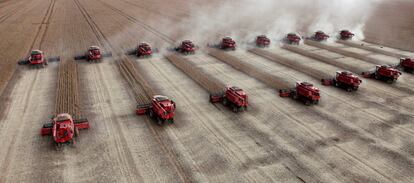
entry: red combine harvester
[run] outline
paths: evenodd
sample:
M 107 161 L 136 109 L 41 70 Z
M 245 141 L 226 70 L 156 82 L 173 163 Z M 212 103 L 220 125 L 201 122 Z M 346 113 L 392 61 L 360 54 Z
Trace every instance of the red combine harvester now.
M 234 40 L 230 37 L 225 37 L 221 40 L 220 44 L 210 44 L 206 45 L 209 47 L 218 48 L 224 50 L 235 50 L 236 48 L 236 44 L 235 40 Z
M 413 73 L 414 69 L 414 59 L 410 58 L 402 58 L 401 57 L 400 62 L 398 66 L 398 68 L 400 68 L 404 69 L 404 71 L 408 72 Z
M 27 65 L 37 67 L 43 67 L 47 66 L 49 61 L 51 62 L 56 61 L 60 61 L 60 57 L 51 57 L 47 59 L 46 59 L 44 54 L 42 51 L 38 50 L 32 50 L 30 54 L 27 59 L 25 59 L 18 61 L 18 64 L 21 65 Z
M 344 30 L 340 31 L 339 39 L 340 38 L 342 40 L 349 40 L 353 38 L 355 34 L 354 34 L 348 30 Z
M 188 40 L 185 40 L 181 42 L 180 46 L 176 47 L 174 50 L 184 54 L 186 55 L 189 54 L 195 54 L 196 49 L 198 49 L 198 48 L 192 41 Z
M 301 37 L 298 35 L 294 33 L 291 33 L 287 34 L 287 35 L 285 39 L 285 42 L 289 44 L 295 45 L 299 45 L 300 41 L 301 41 Z
M 283 89 L 279 90 L 279 96 L 282 97 L 291 97 L 292 99 L 299 100 L 303 101 L 305 105 L 310 106 L 308 105 L 314 104 L 318 104 L 320 99 L 320 93 L 319 89 L 315 87 L 311 84 L 306 82 L 297 82 L 295 88 L 289 89 Z
M 52 122 L 50 123 L 44 124 L 41 130 L 41 134 L 42 136 L 51 135 L 53 138 L 54 143 L 58 151 L 64 144 L 70 144 L 75 145 L 75 139 L 73 139 L 79 135 L 79 130 L 85 129 L 89 129 L 90 127 L 89 123 L 87 119 L 82 119 L 74 120 L 71 115 L 67 114 L 68 113 L 64 113 L 51 118 Z
M 317 31 L 311 38 L 312 40 L 321 42 L 322 41 L 326 41 L 330 36 L 326 34 L 322 31 Z
M 148 43 L 144 42 L 141 43 L 139 43 L 137 47 L 133 50 L 128 51 L 126 54 L 129 55 L 136 55 L 138 57 L 151 57 L 153 53 L 155 53 L 159 51 L 156 49 L 152 49 L 150 45 Z
M 257 48 L 258 47 L 262 48 L 266 47 L 269 47 L 271 42 L 271 41 L 268 37 L 264 35 L 259 35 L 261 36 L 257 36 L 256 41 Z
M 246 93 L 241 89 L 235 86 L 231 86 L 233 87 L 226 87 L 226 91 L 222 93 L 216 94 L 210 94 L 210 102 L 213 103 L 221 102 L 226 106 L 231 106 L 234 112 L 237 112 L 246 110 L 248 106 L 248 97 Z
M 335 78 L 331 79 L 322 79 L 321 81 L 323 85 L 328 86 L 334 85 L 334 86 L 342 88 L 349 92 L 358 90 L 359 87 L 362 82 L 363 81 L 359 79 L 359 77 L 348 71 L 337 71 L 336 74 Z
M 102 53 L 100 48 L 97 46 L 90 46 L 87 51 L 84 55 L 77 56 L 76 55 L 74 59 L 77 60 L 85 60 L 89 62 L 101 62 L 104 57 L 112 57 L 112 53 L 111 52 L 107 53 Z
M 378 80 L 382 80 L 387 82 L 388 83 L 392 83 L 396 82 L 399 77 L 402 73 L 398 70 L 391 66 L 387 65 L 377 65 L 374 71 L 363 72 L 362 75 L 367 78 L 374 78 Z
M 156 119 L 158 124 L 161 125 L 165 122 L 167 121 L 172 124 L 173 122 L 174 124 L 174 117 L 175 113 L 176 105 L 174 101 L 165 96 L 159 95 L 155 95 L 152 100 L 150 104 L 146 104 L 140 105 L 137 106 L 136 113 L 137 115 L 141 115 L 148 114 L 152 119 Z

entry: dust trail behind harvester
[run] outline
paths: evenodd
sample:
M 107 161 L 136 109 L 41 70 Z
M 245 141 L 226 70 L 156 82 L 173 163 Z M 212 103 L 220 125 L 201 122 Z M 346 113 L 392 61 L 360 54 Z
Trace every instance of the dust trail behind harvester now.
M 260 34 L 266 34 L 276 41 L 281 40 L 288 32 L 297 32 L 303 36 L 309 35 L 318 30 L 322 30 L 332 36 L 336 36 L 338 31 L 342 29 L 348 29 L 357 34 L 357 38 L 362 39 L 364 26 L 371 13 L 381 0 L 368 0 L 364 1 L 354 0 L 332 0 L 328 1 L 324 0 L 241 0 L 237 1 L 226 0 L 222 1 L 214 1 L 209 4 L 201 6 L 194 5 L 190 5 L 191 16 L 184 19 L 172 27 L 166 27 L 159 29 L 167 31 L 169 35 L 177 35 L 179 32 L 179 38 L 186 39 L 191 39 L 202 44 L 209 42 L 216 41 L 224 35 L 234 36 L 238 42 L 248 42 L 254 39 L 254 37 Z

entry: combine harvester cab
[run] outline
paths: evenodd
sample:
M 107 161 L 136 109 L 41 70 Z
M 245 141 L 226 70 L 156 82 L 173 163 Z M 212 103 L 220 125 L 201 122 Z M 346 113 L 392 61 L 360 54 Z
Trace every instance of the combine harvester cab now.
M 339 39 L 342 40 L 350 40 L 356 35 L 354 34 L 348 30 L 341 30 L 339 34 Z
M 139 43 L 135 49 L 127 51 L 126 55 L 134 55 L 140 58 L 147 58 L 152 56 L 153 54 L 158 52 L 158 49 L 154 49 L 150 46 L 151 45 L 145 42 L 141 42 L 143 43 Z
M 349 92 L 358 90 L 359 87 L 362 82 L 362 81 L 359 77 L 348 71 L 338 71 L 337 70 L 336 75 L 333 79 L 323 79 L 322 78 L 321 83 L 326 86 L 330 86 L 333 85 L 337 87 L 342 88 Z
M 228 36 L 223 38 L 222 38 L 221 42 L 218 44 L 209 44 L 207 45 L 208 47 L 217 48 L 224 50 L 234 50 L 232 51 L 236 50 L 237 44 L 236 46 L 236 41 L 232 38 Z
M 88 49 L 84 55 L 79 55 L 74 58 L 76 60 L 85 60 L 89 62 L 101 62 L 103 58 L 108 57 L 112 57 L 112 53 L 110 52 L 106 53 L 102 53 L 101 49 L 97 46 L 92 46 L 88 48 Z
M 398 70 L 391 66 L 387 65 L 377 65 L 374 71 L 363 72 L 362 75 L 366 78 L 375 78 L 376 80 L 380 80 L 384 81 L 388 83 L 393 83 L 397 81 L 399 77 L 402 73 Z
M 270 46 L 271 42 L 271 40 L 265 35 L 259 35 L 261 36 L 257 36 L 256 39 L 256 46 L 262 48 L 266 48 Z
M 48 65 L 48 62 L 60 61 L 60 57 L 50 57 L 46 59 L 46 58 L 43 52 L 39 50 L 32 50 L 30 54 L 27 59 L 23 59 L 19 61 L 18 62 L 19 65 L 27 65 L 35 67 L 41 67 L 43 68 Z
M 295 45 L 299 45 L 301 40 L 301 37 L 295 33 L 291 33 L 287 34 L 287 35 L 284 41 L 288 44 Z
M 216 94 L 210 94 L 210 102 L 212 103 L 216 103 L 221 102 L 224 104 L 223 105 L 232 107 L 233 111 L 236 112 L 247 110 L 248 104 L 248 97 L 245 91 L 244 92 L 241 88 L 234 86 L 230 87 L 226 87 L 226 91 L 222 93 Z
M 138 105 L 136 110 L 136 114 L 138 115 L 142 115 L 146 114 L 150 116 L 152 119 L 156 119 L 158 124 L 161 125 L 165 122 L 174 123 L 174 118 L 176 107 L 176 105 L 174 101 L 165 96 L 159 95 L 155 95 L 152 100 L 150 104 L 146 104 Z
M 192 54 L 190 55 L 195 54 L 195 52 L 198 48 L 199 47 L 195 45 L 192 41 L 188 40 L 185 40 L 181 42 L 180 46 L 179 46 L 175 48 L 174 47 L 174 51 L 180 52 L 181 53 L 185 55 Z
M 309 83 L 305 82 L 297 82 L 295 88 L 289 89 L 283 89 L 279 90 L 279 96 L 282 97 L 290 97 L 295 100 L 300 100 L 304 102 L 304 104 L 308 106 L 312 104 L 318 104 L 320 99 L 320 90 Z
M 74 120 L 71 115 L 64 113 L 62 114 L 56 115 L 58 116 L 51 118 L 52 122 L 44 124 L 41 130 L 41 135 L 44 136 L 51 135 L 53 138 L 54 144 L 58 151 L 64 144 L 68 144 L 75 145 L 75 139 L 79 134 L 79 130 L 85 129 L 89 129 L 90 127 L 89 123 L 87 119 L 80 119 Z
M 399 63 L 398 68 L 400 68 L 409 73 L 413 73 L 414 71 L 414 59 L 410 58 L 401 58 Z
M 322 31 L 319 31 L 315 32 L 313 36 L 312 35 L 311 40 L 318 41 L 318 42 L 327 41 L 327 40 L 330 36 L 326 34 Z

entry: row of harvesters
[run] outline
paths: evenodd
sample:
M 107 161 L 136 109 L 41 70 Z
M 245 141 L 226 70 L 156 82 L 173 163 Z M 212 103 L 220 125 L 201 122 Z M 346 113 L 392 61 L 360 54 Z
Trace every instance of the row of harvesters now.
M 298 45 L 302 39 L 298 34 L 294 33 L 288 33 L 283 42 L 294 45 Z M 320 42 L 328 40 L 330 37 L 330 36 L 322 31 L 316 31 L 312 36 L 307 39 L 309 39 Z M 343 40 L 349 40 L 353 38 L 355 34 L 354 34 L 348 30 L 341 30 L 339 34 L 338 39 Z

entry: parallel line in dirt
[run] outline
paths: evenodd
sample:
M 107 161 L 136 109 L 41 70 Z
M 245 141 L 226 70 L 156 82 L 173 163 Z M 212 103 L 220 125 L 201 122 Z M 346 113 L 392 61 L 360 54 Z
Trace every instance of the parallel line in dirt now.
M 218 94 L 224 91 L 225 85 L 224 83 L 208 74 L 203 71 L 194 64 L 190 62 L 185 58 L 176 54 L 166 55 L 166 59 L 171 62 L 174 66 L 180 70 L 205 89 L 211 94 Z
M 362 70 L 356 66 L 350 64 L 345 62 L 339 62 L 335 60 L 337 59 L 327 57 L 319 54 L 308 51 L 299 47 L 287 45 L 283 45 L 282 48 L 297 54 L 299 54 L 303 56 L 311 58 L 320 62 L 322 62 L 343 69 L 351 71 L 355 73 L 360 74 L 362 73 Z M 403 94 L 405 95 L 412 95 L 412 90 L 404 86 L 387 85 L 388 86 L 396 87 L 395 88 L 400 90 L 399 92 L 405 93 Z M 388 90 L 383 89 L 379 87 L 376 87 L 377 90 L 381 90 L 388 94 L 392 95 L 397 96 L 398 94 L 394 92 L 391 92 Z
M 370 46 L 366 46 L 362 43 L 363 44 L 359 44 L 354 42 L 342 40 L 337 40 L 338 43 L 343 44 L 348 46 L 357 48 L 362 49 L 376 53 L 378 53 L 389 56 L 398 58 L 403 57 L 407 58 L 408 56 L 402 54 L 396 53 L 389 51 L 377 48 L 372 47 Z
M 97 1 L 99 1 L 104 5 L 125 18 L 130 21 L 134 23 L 136 23 L 143 27 L 146 30 L 150 32 L 167 42 L 171 44 L 175 44 L 175 40 L 171 38 L 167 35 L 148 25 L 143 22 L 144 21 L 139 20 L 136 18 L 125 13 L 121 10 L 112 6 L 107 3 L 100 0 Z
M 225 144 L 222 138 L 226 139 L 229 142 L 231 142 L 231 144 L 235 144 L 233 140 L 220 130 L 217 126 L 213 125 L 213 127 L 211 127 L 204 122 L 203 120 L 209 118 L 208 116 L 204 114 L 200 114 L 200 113 L 196 111 L 201 111 L 201 108 L 198 106 L 193 106 L 193 107 L 188 110 L 190 110 L 192 114 L 197 114 L 197 116 L 201 116 L 202 117 L 198 117 L 202 122 L 200 123 L 202 127 L 212 134 L 214 135 L 215 141 L 219 144 L 221 148 L 227 152 L 230 156 L 240 162 L 244 168 L 247 168 L 241 159 L 237 154 L 237 153 L 232 150 L 226 145 Z M 168 77 L 165 73 L 161 71 L 160 67 L 156 64 L 152 62 L 150 62 L 157 71 L 159 75 L 162 75 L 174 88 L 178 88 L 178 90 L 177 90 L 180 95 L 185 96 L 184 93 L 177 84 Z M 244 158 L 247 159 L 251 160 L 244 152 L 240 151 L 238 153 L 242 153 Z M 189 103 L 190 103 L 188 97 L 182 97 Z M 241 149 L 239 146 L 235 145 L 239 150 Z M 176 134 L 174 133 L 176 132 L 172 131 L 170 132 Z M 196 108 L 197 110 L 195 110 L 192 108 Z M 199 169 L 201 168 L 196 167 Z
M 226 63 L 229 61 L 223 61 L 223 57 L 231 58 L 232 62 L 240 62 L 242 61 L 237 61 L 238 59 L 226 53 L 222 52 L 221 53 L 215 52 L 210 52 L 210 56 L 211 54 L 214 58 L 215 57 L 221 61 L 222 61 Z M 388 177 L 388 176 L 383 174 L 375 168 L 371 166 L 370 166 L 365 162 L 363 160 L 362 164 L 364 164 L 369 167 L 374 171 L 380 174 L 384 177 L 388 179 L 389 180 L 393 180 Z M 320 135 L 321 136 L 319 133 L 313 130 L 311 130 L 315 133 Z M 244 71 L 246 70 L 239 70 L 243 72 L 244 72 L 249 75 L 249 74 Z M 320 116 L 321 114 L 320 112 L 312 111 L 318 113 Z M 361 159 L 356 159 L 357 161 L 361 161 Z M 348 151 L 345 153 L 349 153 Z M 235 68 L 238 70 L 240 69 Z M 329 116 L 324 116 L 327 117 Z M 249 67 L 251 67 L 250 65 Z M 298 122 L 300 122 L 299 120 Z
M 0 174 L 0 182 L 6 182 L 7 177 L 2 176 L 3 172 L 6 176 L 9 169 L 8 168 L 12 159 L 13 158 L 9 157 L 14 155 L 12 151 L 15 149 L 11 148 L 15 144 L 17 140 L 17 136 L 22 133 L 16 133 L 10 138 L 12 139 L 10 145 L 8 149 L 7 147 L 7 153 L 5 157 L 4 158 L 5 160 L 2 167 Z M 39 77 L 40 72 L 38 70 L 35 75 L 35 77 L 33 77 L 31 84 L 29 88 L 29 92 L 26 93 L 24 99 L 25 97 L 25 101 L 29 101 L 31 97 L 34 90 L 32 89 L 35 87 Z M 28 105 L 25 105 L 23 111 L 23 115 L 29 114 L 25 112 L 27 111 Z M 22 128 L 19 128 L 20 131 L 26 128 Z M 23 122 L 23 127 L 26 123 Z
M 94 32 L 101 44 L 114 50 L 114 48 L 110 43 L 109 41 L 97 25 L 92 19 L 92 18 L 82 5 L 80 3 L 78 0 L 74 0 L 77 6 L 82 13 L 85 19 L 88 23 L 92 30 Z M 150 125 L 152 133 L 153 133 L 158 140 L 164 152 L 168 155 L 170 163 L 175 167 L 177 173 L 184 182 L 189 182 L 186 180 L 189 180 L 187 176 L 186 174 L 185 176 L 183 169 L 180 165 L 178 160 L 176 159 L 174 154 L 171 153 L 163 142 L 160 136 L 157 132 L 152 125 Z M 132 62 L 129 59 L 124 57 L 125 59 L 124 61 Z M 121 61 L 118 62 L 121 68 Z M 105 3 L 102 4 L 106 4 L 109 8 L 110 6 Z M 118 12 L 123 12 L 119 10 L 118 10 Z M 136 167 L 134 164 L 134 168 L 136 169 Z M 121 73 L 123 72 L 120 69 Z M 130 162 L 128 163 L 132 163 L 134 162 Z
M 261 147 L 265 149 L 268 153 L 273 155 L 276 148 L 279 152 L 279 156 L 285 156 L 296 165 L 296 168 L 300 168 L 308 174 L 307 177 L 311 177 L 315 175 L 309 174 L 310 170 L 307 170 L 303 164 L 297 161 L 295 157 L 292 152 L 288 152 L 287 150 L 283 150 L 284 148 L 274 144 L 274 142 L 269 140 L 269 138 L 265 138 L 266 135 L 262 132 L 258 130 L 255 130 L 257 127 L 250 125 L 251 123 L 245 119 L 237 115 L 232 116 L 240 122 L 235 126 L 238 126 L 241 131 L 245 131 L 245 129 L 249 129 L 248 132 L 253 139 L 261 139 L 256 142 L 262 143 L 266 142 L 265 146 L 261 145 Z M 314 135 L 321 139 L 324 139 L 324 137 L 313 131 L 313 129 L 308 129 L 309 127 L 303 123 L 293 115 L 288 114 L 285 108 L 279 106 L 271 102 L 271 107 L 276 111 L 282 111 L 285 116 L 293 122 L 297 124 L 310 133 L 310 134 L 315 133 Z M 316 149 L 317 146 L 312 142 L 305 143 L 301 142 L 297 142 L 305 146 L 305 150 L 307 149 L 315 151 L 311 149 Z M 288 170 L 300 180 L 303 180 L 304 178 L 298 175 L 293 171 L 285 164 L 283 164 Z M 327 139 L 329 144 L 335 144 L 336 142 L 331 139 Z M 258 121 L 262 121 L 256 117 L 257 116 L 252 115 Z M 217 69 L 213 64 L 214 69 L 215 67 L 218 72 L 221 69 Z M 227 75 L 227 74 L 220 71 L 221 74 Z M 266 100 L 263 96 L 260 97 Z M 275 156 L 276 159 L 280 157 Z M 287 137 L 288 140 L 291 137 Z M 310 151 L 306 153 L 311 153 Z M 322 161 L 324 161 L 322 157 Z M 306 145 L 311 144 L 313 145 Z M 265 125 L 267 127 L 269 126 Z M 293 136 L 295 135 L 291 134 Z M 313 154 L 308 154 L 311 155 Z M 321 157 L 316 157 L 319 158 Z
M 381 61 L 378 59 L 372 58 L 368 56 L 370 55 L 365 55 L 356 53 L 332 46 L 309 40 L 305 40 L 304 43 L 308 45 L 313 46 L 340 54 L 345 56 L 354 58 L 365 61 L 371 63 L 379 65 L 381 65 Z

